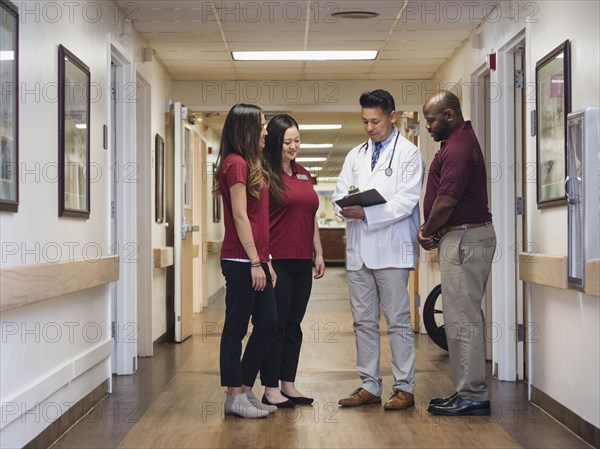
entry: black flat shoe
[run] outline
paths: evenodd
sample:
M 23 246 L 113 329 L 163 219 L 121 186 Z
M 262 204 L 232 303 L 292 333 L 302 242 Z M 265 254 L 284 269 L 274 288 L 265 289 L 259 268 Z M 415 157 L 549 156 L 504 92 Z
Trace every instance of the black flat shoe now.
M 282 391 L 281 390 L 281 394 L 293 402 L 298 405 L 308 405 L 312 404 L 314 400 L 313 398 L 305 397 L 295 397 L 288 395 Z
M 491 414 L 490 401 L 472 401 L 463 399 L 458 393 L 452 400 L 444 404 L 434 405 L 430 405 L 427 410 L 430 413 L 435 415 L 452 416 L 465 416 L 469 415 L 482 416 L 488 416 Z
M 434 398 L 430 401 L 429 405 L 442 405 L 447 403 L 455 398 L 458 394 L 456 391 L 455 393 L 448 397 L 442 398 Z
M 265 395 L 263 394 L 261 402 L 264 404 L 269 405 L 273 405 L 277 407 L 278 408 L 293 408 L 295 407 L 295 403 L 290 400 L 280 403 L 273 403 L 269 402 Z

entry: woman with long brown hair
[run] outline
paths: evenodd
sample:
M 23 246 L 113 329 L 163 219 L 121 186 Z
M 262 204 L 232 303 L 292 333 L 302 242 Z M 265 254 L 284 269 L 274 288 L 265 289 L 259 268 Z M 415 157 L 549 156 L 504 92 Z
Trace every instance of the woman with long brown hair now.
M 307 405 L 312 403 L 313 399 L 304 395 L 296 389 L 295 382 L 303 335 L 301 325 L 311 293 L 314 261 L 314 279 L 322 278 L 325 269 L 319 232 L 315 216 L 320 201 L 313 187 L 311 173 L 295 161 L 300 149 L 300 135 L 298 123 L 290 115 L 281 114 L 272 118 L 267 127 L 268 134 L 266 140 L 264 154 L 269 176 L 269 202 L 270 244 L 273 267 L 278 277 L 275 293 L 277 303 L 278 323 L 276 336 L 269 352 L 261 368 L 261 380 L 265 387 L 264 404 L 275 405 L 279 408 L 291 408 L 297 405 Z
M 277 315 L 273 285 L 275 281 L 269 261 L 269 212 L 268 175 L 262 164 L 262 153 L 266 135 L 264 115 L 259 107 L 246 104 L 237 104 L 229 111 L 224 124 L 215 176 L 217 181 L 215 190 L 222 195 L 224 216 L 225 234 L 221 254 L 221 268 L 226 281 L 226 309 L 220 349 L 221 385 L 227 387 L 225 414 L 251 418 L 261 418 L 276 410 L 275 406 L 262 405 L 251 390 L 261 365 L 274 337 L 277 320 Z M 242 341 L 246 334 L 250 317 L 252 317 L 253 329 L 242 357 Z

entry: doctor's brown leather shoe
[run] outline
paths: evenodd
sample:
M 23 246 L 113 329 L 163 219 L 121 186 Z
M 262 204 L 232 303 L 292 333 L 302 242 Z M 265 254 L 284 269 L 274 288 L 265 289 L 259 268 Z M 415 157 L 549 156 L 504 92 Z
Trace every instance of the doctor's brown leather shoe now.
M 409 408 L 415 406 L 414 396 L 413 394 L 400 390 L 394 390 L 389 399 L 384 403 L 384 409 L 389 410 L 400 410 Z
M 345 398 L 339 400 L 338 404 L 342 406 L 349 407 L 353 407 L 371 404 L 377 404 L 381 403 L 381 397 L 373 395 L 368 391 L 361 387 L 355 390 L 349 397 Z

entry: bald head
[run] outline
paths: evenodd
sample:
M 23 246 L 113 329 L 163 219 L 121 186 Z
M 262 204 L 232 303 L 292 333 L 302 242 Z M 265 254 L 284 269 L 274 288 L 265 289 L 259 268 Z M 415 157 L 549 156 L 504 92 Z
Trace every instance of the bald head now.
M 453 110 L 456 115 L 462 117 L 462 112 L 461 108 L 460 101 L 456 95 L 449 91 L 445 90 L 441 90 L 436 92 L 435 92 L 428 97 L 425 102 L 425 106 L 430 105 L 437 109 L 446 110 L 444 109 L 449 109 Z
M 446 90 L 440 90 L 428 96 L 423 107 L 423 111 L 426 121 L 426 128 L 435 141 L 440 141 L 445 140 L 448 136 L 457 126 L 461 125 L 464 121 L 460 104 L 458 97 L 451 92 Z

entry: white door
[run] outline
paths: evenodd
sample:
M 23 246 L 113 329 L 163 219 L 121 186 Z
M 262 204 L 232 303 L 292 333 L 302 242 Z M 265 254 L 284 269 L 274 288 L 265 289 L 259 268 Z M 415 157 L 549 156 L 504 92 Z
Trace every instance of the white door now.
M 111 328 L 113 340 L 112 369 L 114 374 L 132 374 L 137 369 L 137 309 L 136 305 L 137 293 L 137 246 L 136 213 L 137 209 L 136 182 L 137 171 L 136 146 L 136 110 L 134 101 L 126 101 L 126 96 L 129 92 L 122 86 L 135 86 L 135 73 L 131 61 L 126 58 L 124 50 L 116 43 L 110 42 L 111 64 L 109 77 L 110 83 L 110 122 L 109 129 L 111 133 L 110 144 L 109 172 L 111 177 L 110 190 L 110 238 L 111 254 L 119 254 L 119 280 L 111 285 Z
M 176 102 L 174 108 L 174 215 L 174 298 L 175 332 L 174 338 L 176 342 L 181 342 L 192 335 L 193 311 L 193 269 L 194 249 L 192 233 L 199 231 L 199 227 L 192 223 L 193 217 L 193 134 L 190 127 L 186 126 L 186 113 L 181 103 Z

